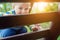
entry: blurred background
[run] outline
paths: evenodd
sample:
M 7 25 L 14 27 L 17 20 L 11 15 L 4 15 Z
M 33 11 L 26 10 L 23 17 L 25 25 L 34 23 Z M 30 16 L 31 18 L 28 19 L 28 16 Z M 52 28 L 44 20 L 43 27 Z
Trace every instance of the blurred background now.
M 46 12 L 57 11 L 58 9 L 58 2 L 35 2 L 32 7 L 31 12 L 31 13 L 35 13 Z M 6 3 L 0 3 L 0 12 L 4 12 L 4 13 L 12 9 L 12 3 L 8 2 Z

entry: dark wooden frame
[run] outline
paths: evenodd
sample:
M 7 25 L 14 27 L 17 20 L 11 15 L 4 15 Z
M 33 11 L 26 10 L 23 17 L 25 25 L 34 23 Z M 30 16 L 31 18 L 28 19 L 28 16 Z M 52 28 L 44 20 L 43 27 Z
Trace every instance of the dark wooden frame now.
M 45 37 L 46 39 L 47 40 L 56 40 L 56 38 L 60 32 L 59 31 L 60 29 L 59 28 L 60 24 L 59 26 L 60 20 L 59 22 L 60 18 L 59 20 L 60 16 L 58 12 L 52 12 L 50 13 L 42 13 L 38 14 L 24 15 L 20 15 L 10 16 L 6 16 L 0 17 L 0 23 L 1 27 L 0 25 L 1 30 L 3 28 L 11 27 L 11 26 L 24 25 L 28 25 L 32 24 L 45 22 L 52 21 L 53 23 L 51 29 L 49 30 L 42 31 L 30 33 L 28 34 L 15 36 L 14 37 L 6 38 L 6 40 L 9 39 L 7 40 L 11 39 L 9 40 L 13 39 L 16 40 L 14 39 L 19 39 L 23 40 L 24 39 L 29 40 L 27 39 L 32 40 L 36 40 L 34 39 Z M 34 18 L 33 20 L 29 20 L 33 18 Z M 19 21 L 20 19 L 20 23 Z M 14 20 L 15 20 L 15 21 L 14 22 Z M 37 20 L 37 21 L 36 22 L 36 20 Z M 16 23 L 16 21 L 17 21 L 17 22 Z
M 0 29 L 7 28 L 7 27 L 18 26 L 18 25 L 30 25 L 30 24 L 35 24 L 36 23 L 48 22 L 48 21 L 52 21 L 53 23 L 52 26 L 50 30 L 45 30 L 45 31 L 38 31 L 38 32 L 27 33 L 25 35 L 18 35 L 19 36 L 9 37 L 9 38 L 2 38 L 3 40 L 11 40 L 12 38 L 14 40 L 20 39 L 20 40 L 34 40 L 38 38 L 42 38 L 45 37 L 46 38 L 46 40 L 56 40 L 58 35 L 60 34 L 60 13 L 59 12 L 51 12 L 51 13 L 40 13 L 40 14 L 22 15 L 22 16 L 18 15 L 17 16 L 4 16 L 4 17 L 0 17 Z M 31 0 L 30 1 L 28 0 L 28 1 L 25 0 L 25 1 L 20 1 L 20 2 L 32 2 Z M 30 20 L 30 19 L 34 18 L 33 20 Z M 17 2 L 13 0 L 13 2 Z M 20 22 L 18 22 L 20 20 Z M 9 20 L 7 21 L 7 20 Z M 14 21 L 14 20 L 16 20 Z M 18 21 L 16 22 L 16 21 Z M 55 0 L 54 0 L 55 1 Z M 34 1 L 33 1 L 34 2 Z M 11 24 L 10 24 L 11 23 Z

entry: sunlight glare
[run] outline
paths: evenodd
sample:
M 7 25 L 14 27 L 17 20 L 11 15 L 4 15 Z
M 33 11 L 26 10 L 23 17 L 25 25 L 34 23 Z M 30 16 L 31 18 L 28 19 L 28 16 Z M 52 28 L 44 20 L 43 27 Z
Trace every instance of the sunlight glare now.
M 38 8 L 41 12 L 45 10 L 43 9 L 49 4 L 45 2 L 40 2 L 36 5 L 38 5 Z

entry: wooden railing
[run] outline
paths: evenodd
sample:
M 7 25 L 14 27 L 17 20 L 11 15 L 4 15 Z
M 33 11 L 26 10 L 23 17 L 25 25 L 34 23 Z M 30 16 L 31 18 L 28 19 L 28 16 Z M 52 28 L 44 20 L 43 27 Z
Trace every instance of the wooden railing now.
M 6 16 L 0 17 L 0 29 L 10 27 L 22 25 L 27 25 L 39 23 L 45 22 L 52 21 L 56 20 L 56 17 L 58 13 L 56 12 L 53 12 L 49 13 L 44 13 L 36 14 L 24 15 L 18 15 Z
M 50 30 L 40 31 L 28 33 L 19 34 L 11 37 L 3 38 L 1 39 L 8 40 L 12 40 L 10 39 L 17 40 L 17 39 L 24 40 L 34 40 L 40 38 L 44 38 L 42 37 L 47 38 L 44 40 L 56 40 L 57 37 L 60 33 L 60 14 L 57 12 L 53 12 L 49 13 L 43 13 L 37 14 L 23 15 L 17 15 L 13 16 L 15 15 L 11 16 L 6 16 L 0 17 L 0 29 L 3 29 L 9 27 L 17 26 L 24 25 L 28 25 L 32 24 L 45 22 L 52 21 L 52 26 Z
M 52 21 L 53 22 L 52 26 L 50 30 L 40 31 L 30 33 L 26 33 L 20 34 L 14 36 L 3 38 L 0 39 L 5 40 L 34 40 L 40 38 L 44 38 L 42 37 L 47 38 L 44 40 L 56 40 L 58 35 L 60 34 L 60 13 L 56 12 L 53 12 L 49 13 L 44 13 L 36 14 L 24 15 L 20 16 L 22 15 L 10 16 L 6 16 L 0 17 L 0 29 L 3 29 L 9 27 L 17 26 L 24 25 L 28 25 L 32 24 L 45 22 Z M 5 1 L 6 2 L 10 2 L 8 1 L 13 2 L 32 2 L 30 3 L 37 2 L 42 2 L 40 1 L 45 2 L 59 2 L 60 0 L 11 0 L 13 1 L 9 0 L 5 0 Z M 4 2 L 3 0 L 0 1 L 3 2 Z

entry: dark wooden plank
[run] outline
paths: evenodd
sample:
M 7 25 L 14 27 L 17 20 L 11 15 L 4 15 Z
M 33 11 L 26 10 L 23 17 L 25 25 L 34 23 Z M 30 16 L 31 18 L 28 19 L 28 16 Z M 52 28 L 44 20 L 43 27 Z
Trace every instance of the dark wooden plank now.
M 46 22 L 54 20 L 58 12 L 54 12 L 50 13 L 43 13 L 37 14 L 25 15 L 20 15 L 10 16 L 6 16 L 0 17 L 0 28 L 4 28 L 16 26 L 25 25 L 29 25 L 33 24 L 38 23 Z
M 51 26 L 50 33 L 51 31 L 50 35 L 51 34 L 48 39 L 49 40 L 57 40 L 58 35 L 60 35 L 60 13 L 58 13 L 53 21 L 52 28 Z
M 46 30 L 44 31 L 33 32 L 31 33 L 21 34 L 17 35 L 4 38 L 2 38 L 0 39 L 7 40 L 20 40 L 18 39 L 23 40 L 33 40 L 39 38 L 43 38 L 44 36 L 44 38 L 48 37 L 49 33 L 50 33 L 49 30 Z
M 60 0 L 3 0 L 5 1 L 1 0 L 0 1 L 3 2 L 42 2 L 40 1 L 45 2 L 60 2 Z
M 57 40 L 58 35 L 60 35 L 60 13 L 57 13 L 53 21 L 52 28 L 51 26 L 50 32 L 50 36 L 49 34 L 46 40 Z

